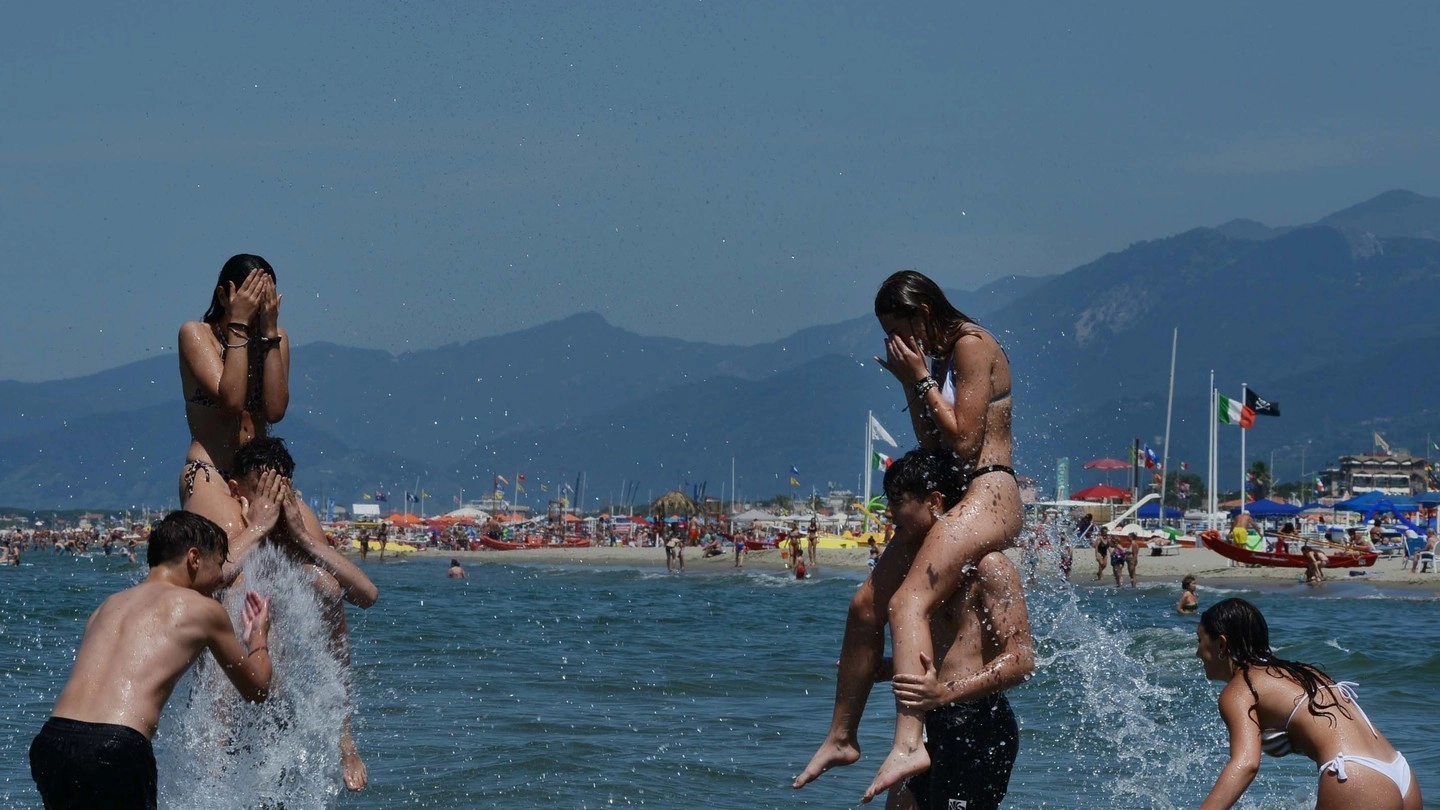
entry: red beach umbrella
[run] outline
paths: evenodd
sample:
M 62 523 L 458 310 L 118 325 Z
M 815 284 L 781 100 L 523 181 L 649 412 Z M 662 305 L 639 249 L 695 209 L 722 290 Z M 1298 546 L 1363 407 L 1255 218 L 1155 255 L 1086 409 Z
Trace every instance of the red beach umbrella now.
M 1106 485 L 1097 485 L 1072 492 L 1070 496 L 1072 500 L 1099 501 L 1118 499 L 1128 499 L 1130 492 L 1124 489 Z
M 1107 457 L 1093 460 L 1082 465 L 1083 469 L 1089 470 L 1093 469 L 1106 471 L 1115 470 L 1126 469 L 1132 466 L 1128 462 L 1121 460 Z

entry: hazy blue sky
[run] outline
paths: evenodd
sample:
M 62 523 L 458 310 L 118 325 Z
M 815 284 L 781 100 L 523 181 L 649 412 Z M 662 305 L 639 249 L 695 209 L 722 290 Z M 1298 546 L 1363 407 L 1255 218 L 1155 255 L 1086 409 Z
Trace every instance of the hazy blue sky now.
M 1361 4 L 1350 2 L 796 4 L 775 2 L 411 3 L 352 1 L 325 3 L 17 4 L 0 33 L 0 237 L 6 250 L 0 379 L 45 379 L 83 374 L 172 349 L 179 323 L 202 314 L 221 263 L 234 252 L 259 252 L 278 268 L 284 322 L 300 344 L 320 339 L 399 352 L 496 334 L 589 309 L 634 332 L 747 344 L 866 312 L 876 283 L 895 268 L 916 267 L 954 288 L 973 288 L 1003 274 L 1055 274 L 1133 242 L 1243 215 L 1272 224 L 1303 223 L 1393 187 L 1440 194 L 1440 5 L 1431 0 Z

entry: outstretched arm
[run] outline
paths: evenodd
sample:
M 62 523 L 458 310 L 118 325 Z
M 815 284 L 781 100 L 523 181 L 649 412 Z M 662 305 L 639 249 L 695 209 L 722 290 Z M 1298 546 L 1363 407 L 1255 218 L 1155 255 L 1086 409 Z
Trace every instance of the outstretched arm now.
M 330 547 L 325 540 L 324 531 L 318 519 L 292 489 L 283 505 L 288 533 L 297 548 L 307 554 L 315 565 L 333 576 L 340 585 L 345 600 L 362 609 L 369 609 L 378 599 L 378 589 L 359 567 Z
M 257 487 L 249 499 L 229 499 L 227 508 L 233 508 L 240 513 L 243 519 L 226 521 L 233 527 L 228 540 L 231 549 L 241 549 L 227 559 L 223 569 L 225 582 L 227 586 L 237 578 L 243 566 L 244 561 L 274 529 L 281 514 L 280 504 L 285 490 L 284 481 L 274 470 L 266 470 L 261 473 Z
M 1233 683 L 1222 691 L 1219 702 L 1220 712 L 1229 732 L 1230 744 L 1230 756 L 1210 792 L 1200 806 L 1200 810 L 1228 810 L 1240 799 L 1258 772 L 1261 752 L 1261 739 L 1252 696 L 1244 688 L 1232 688 Z
M 242 649 L 235 636 L 233 626 L 224 608 L 217 602 L 207 599 L 202 602 L 206 614 L 203 620 L 206 628 L 207 646 L 226 676 L 248 702 L 263 702 L 268 698 L 272 672 L 268 643 L 268 632 L 270 620 L 269 601 L 250 591 L 246 596 L 243 617 L 246 648 Z

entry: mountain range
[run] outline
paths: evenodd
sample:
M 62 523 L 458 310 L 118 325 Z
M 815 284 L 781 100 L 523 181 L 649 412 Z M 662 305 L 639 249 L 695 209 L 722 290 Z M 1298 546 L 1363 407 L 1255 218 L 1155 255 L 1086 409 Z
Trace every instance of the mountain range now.
M 1283 406 L 1281 419 L 1261 418 L 1248 436 L 1248 457 L 1274 462 L 1278 480 L 1294 479 L 1343 453 L 1367 451 L 1375 432 L 1418 453 L 1440 436 L 1434 350 L 1440 329 L 1440 199 L 1394 190 L 1310 224 L 1276 227 L 1241 219 L 1136 244 L 1059 275 L 1003 278 L 977 291 L 949 290 L 952 301 L 994 332 L 1007 348 L 1015 379 L 1017 468 L 1052 492 L 1057 457 L 1073 459 L 1072 484 L 1095 483 L 1077 465 L 1096 456 L 1121 456 L 1136 437 L 1158 449 L 1163 437 L 1173 329 L 1179 332 L 1170 458 L 1203 470 L 1210 372 L 1223 392 L 1238 398 L 1242 382 Z M 589 312 L 508 334 L 399 355 L 317 342 L 293 349 L 290 411 L 275 431 L 288 439 L 300 464 L 296 480 L 309 496 L 351 503 L 366 493 L 423 490 L 431 513 L 491 490 L 496 475 L 526 474 L 526 502 L 541 502 L 584 473 L 587 506 L 606 504 L 629 488 L 639 503 L 677 486 L 729 497 L 732 475 L 742 497 L 855 488 L 863 469 L 863 427 L 869 410 L 903 443 L 910 435 L 899 386 L 872 361 L 883 336 L 868 313 L 755 346 L 727 346 L 632 334 Z M 175 355 L 140 361 L 84 377 L 35 383 L 0 381 L 0 503 L 30 508 L 174 506 L 179 466 L 188 443 Z M 1221 488 L 1239 483 L 1238 430 L 1222 428 Z

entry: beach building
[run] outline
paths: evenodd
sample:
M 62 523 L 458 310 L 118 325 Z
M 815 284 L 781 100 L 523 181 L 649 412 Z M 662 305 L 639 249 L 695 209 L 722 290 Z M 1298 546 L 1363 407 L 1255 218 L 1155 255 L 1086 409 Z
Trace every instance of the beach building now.
M 1378 491 L 1390 495 L 1414 495 L 1427 490 L 1426 460 L 1401 451 L 1394 453 L 1370 453 L 1340 456 L 1337 466 L 1326 469 L 1318 473 L 1323 496 L 1337 498 L 1349 497 L 1363 492 Z

